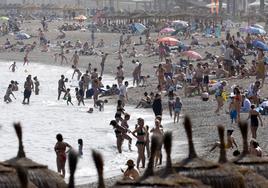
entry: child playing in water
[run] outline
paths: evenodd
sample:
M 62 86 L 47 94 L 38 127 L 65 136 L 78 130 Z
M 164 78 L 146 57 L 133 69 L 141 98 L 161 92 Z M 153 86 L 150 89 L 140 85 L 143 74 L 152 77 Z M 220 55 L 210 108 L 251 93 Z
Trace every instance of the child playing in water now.
M 7 89 L 6 93 L 4 97 L 4 102 L 8 103 L 12 102 L 11 98 L 10 97 L 11 94 L 14 98 L 15 99 L 16 99 L 12 91 L 12 84 L 9 84 L 8 88 Z
M 35 95 L 39 95 L 39 88 L 40 84 L 37 78 L 37 76 L 36 76 L 32 79 L 36 82 L 34 82 L 35 88 L 34 86 Z
M 96 107 L 99 108 L 99 111 L 103 111 L 104 109 L 104 104 L 109 102 L 107 101 L 109 100 L 104 99 L 106 100 L 97 100 L 96 103 Z
M 85 105 L 84 100 L 84 92 L 82 88 L 78 89 L 79 88 L 75 88 L 76 96 L 76 97 L 78 101 L 78 106 L 80 106 L 81 101 L 83 105 Z
M 70 91 L 70 89 L 68 88 L 66 92 L 65 96 L 67 100 L 67 104 L 68 106 L 70 102 L 73 106 L 73 104 L 72 101 L 70 100 L 72 100 L 71 96 Z
M 132 142 L 132 138 L 127 134 L 127 132 L 131 132 L 129 129 L 128 120 L 130 119 L 130 115 L 126 113 L 125 114 L 123 121 L 122 119 L 121 126 L 126 130 L 122 132 L 122 136 L 124 140 L 125 139 L 129 141 L 129 145 L 127 146 L 129 146 L 129 150 L 132 151 L 131 146 Z
M 80 139 L 78 139 L 78 152 L 79 156 L 82 156 L 83 154 L 83 141 L 80 137 Z
M 11 63 L 11 66 L 8 68 L 11 69 L 12 72 L 15 72 L 16 68 L 17 68 L 16 63 L 15 61 L 12 65 Z
M 174 124 L 176 121 L 177 118 L 177 124 L 179 122 L 179 118 L 182 106 L 182 104 L 179 97 L 176 97 L 176 99 L 174 105 Z
M 229 148 L 233 149 L 235 145 L 236 149 L 238 147 L 235 140 L 233 136 L 232 137 L 233 130 L 227 130 L 227 143 L 225 144 L 225 148 L 227 149 L 231 149 Z M 220 147 L 220 142 L 216 142 L 210 151 L 211 152 L 218 147 Z
M 123 107 L 123 104 L 121 100 L 118 100 L 117 105 L 117 107 L 115 116 L 116 120 L 118 118 L 121 122 L 122 120 L 122 119 L 121 115 L 124 114 L 124 110 L 125 111 Z

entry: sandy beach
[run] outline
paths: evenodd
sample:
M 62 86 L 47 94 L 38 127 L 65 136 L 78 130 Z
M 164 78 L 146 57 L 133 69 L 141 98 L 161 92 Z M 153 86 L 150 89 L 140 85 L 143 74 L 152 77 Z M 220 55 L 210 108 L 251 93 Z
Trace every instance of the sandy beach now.
M 163 122 L 168 129 L 174 132 L 174 140 L 186 140 L 186 138 L 182 124 L 183 120 L 183 116 L 187 114 L 191 117 L 193 124 L 193 136 L 194 140 L 197 144 L 196 148 L 199 155 L 206 159 L 217 161 L 219 156 L 219 151 L 217 148 L 214 152 L 209 152 L 214 142 L 218 140 L 217 124 L 224 125 L 227 129 L 230 124 L 229 114 L 223 112 L 219 115 L 215 115 L 216 103 L 214 95 L 210 96 L 209 101 L 205 102 L 201 100 L 200 96 L 185 98 L 183 90 L 179 90 L 175 93 L 182 98 L 183 107 L 182 116 L 179 124 L 167 123 Z M 133 59 L 138 59 L 142 64 L 142 75 L 150 75 L 148 82 L 146 87 L 132 87 L 132 73 L 135 66 L 132 62 L 133 58 L 128 58 L 123 53 L 124 61 L 124 65 L 125 77 L 131 79 L 130 86 L 128 90 L 129 100 L 127 105 L 136 106 L 139 101 L 142 97 L 144 92 L 156 92 L 156 87 L 158 82 L 155 73 L 156 69 L 154 67 L 160 63 L 158 56 L 147 57 L 144 51 L 144 46 L 135 46 L 138 52 L 141 56 Z M 61 66 L 66 67 L 71 67 L 71 63 L 60 65 L 60 63 L 54 61 L 54 54 L 60 52 L 59 47 L 56 47 L 56 38 L 59 33 L 57 29 L 61 24 L 66 23 L 61 21 L 54 21 L 49 23 L 48 32 L 45 32 L 45 37 L 52 42 L 48 52 L 41 52 L 41 49 L 38 47 L 29 54 L 30 65 L 32 62 L 40 64 Z M 116 68 L 119 64 L 118 55 L 119 40 L 120 34 L 110 33 L 95 33 L 97 43 L 100 39 L 104 39 L 105 47 L 96 49 L 109 54 L 105 65 L 104 74 L 115 77 L 116 72 Z M 262 116 L 264 127 L 260 127 L 258 131 L 258 140 L 265 156 L 268 156 L 268 116 Z M 89 62 L 92 64 L 92 68 L 100 68 L 101 57 L 97 56 L 80 56 L 80 58 L 78 66 L 82 72 L 86 71 Z M 90 39 L 91 34 L 88 30 L 84 32 L 80 31 L 66 31 L 66 36 L 65 41 L 69 40 L 73 42 L 79 40 L 83 42 Z M 0 59 L 3 61 L 23 61 L 25 53 L 21 52 L 13 52 L 8 50 L 0 52 Z M 28 34 L 34 36 L 38 35 L 38 30 L 41 26 L 40 21 L 31 20 L 25 22 L 21 28 Z M 231 90 L 232 85 L 238 85 L 247 88 L 251 83 L 255 81 L 255 76 L 248 79 L 232 79 L 228 80 L 228 84 L 225 90 Z M 187 157 L 188 144 L 177 146 L 175 144 L 173 149 L 177 154 L 181 154 L 181 158 L 174 158 L 175 162 Z M 219 55 L 220 51 L 219 47 L 208 47 L 204 48 L 193 49 L 205 57 L 205 51 L 209 51 L 210 53 Z M 232 126 L 234 129 L 234 136 L 241 151 L 242 145 L 241 134 L 237 126 Z M 13 45 L 16 41 L 12 35 L 0 36 L 0 44 L 4 44 L 7 37 Z M 167 106 L 168 98 L 163 95 L 162 102 L 165 107 L 164 114 L 165 119 L 169 118 Z M 220 39 L 199 37 L 201 43 L 206 44 L 221 40 Z M 261 91 L 261 96 L 268 98 L 268 83 L 266 79 L 264 86 Z M 109 105 L 116 105 L 117 96 L 106 97 L 109 101 Z M 121 176 L 117 176 L 106 180 L 108 186 L 112 185 Z M 22 40 L 26 44 L 30 44 L 35 41 L 39 43 L 38 37 L 33 37 L 28 40 Z M 132 41 L 138 43 L 140 35 L 132 36 Z M 249 114 L 241 114 L 241 119 L 245 120 Z M 68 60 L 72 57 L 74 50 L 67 55 Z M 231 159 L 233 150 L 228 150 L 228 155 Z M 153 32 L 152 37 L 156 38 L 158 34 Z M 189 40 L 182 40 L 186 44 L 190 44 Z M 92 183 L 89 187 L 96 187 L 96 183 Z M 227 103 L 225 103 L 224 110 L 229 108 Z M 81 188 L 89 186 L 87 185 L 80 185 Z M 174 63 L 180 59 L 173 59 Z M 7 68 L 1 71 L 8 71 L 8 66 Z M 6 80 L 6 85 L 8 84 L 9 80 Z M 89 168 L 95 168 L 93 165 Z M 144 41 L 145 36 L 142 36 Z M 5 107 L 5 104 L 0 105 Z M 222 36 L 224 39 L 224 32 Z M 56 85 L 50 87 L 56 87 Z

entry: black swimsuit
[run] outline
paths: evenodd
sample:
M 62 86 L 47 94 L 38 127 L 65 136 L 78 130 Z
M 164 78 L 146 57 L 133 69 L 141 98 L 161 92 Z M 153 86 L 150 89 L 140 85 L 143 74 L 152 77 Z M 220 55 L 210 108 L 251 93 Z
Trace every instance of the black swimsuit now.
M 251 126 L 254 127 L 258 127 L 259 124 L 258 119 L 258 115 L 251 115 L 250 119 L 251 117 Z

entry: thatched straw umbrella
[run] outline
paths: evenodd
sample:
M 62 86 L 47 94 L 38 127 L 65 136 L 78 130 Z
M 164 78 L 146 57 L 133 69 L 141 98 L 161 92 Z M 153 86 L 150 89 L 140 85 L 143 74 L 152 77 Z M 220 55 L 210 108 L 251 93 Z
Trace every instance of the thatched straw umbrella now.
M 178 174 L 172 174 L 171 150 L 172 144 L 172 134 L 170 133 L 166 133 L 164 137 L 164 145 L 167 155 L 167 160 L 165 169 L 161 170 L 160 171 L 155 173 L 153 169 L 154 165 L 154 158 L 156 150 L 158 146 L 159 142 L 157 137 L 152 137 L 151 151 L 151 155 L 149 161 L 148 166 L 144 174 L 140 179 L 138 182 L 122 181 L 117 182 L 117 184 L 113 187 L 125 187 L 123 188 L 132 187 L 144 187 L 142 188 L 151 187 L 155 187 L 159 188 L 162 187 L 191 188 L 207 188 L 210 186 L 205 186 L 199 181 L 182 176 Z
M 224 127 L 222 126 L 218 126 L 218 131 L 220 139 L 220 152 L 219 163 L 223 165 L 224 165 L 225 168 L 229 168 L 234 171 L 236 171 L 242 174 L 244 178 L 245 184 L 245 188 L 264 188 L 268 187 L 268 180 L 262 176 L 256 173 L 252 170 L 247 168 L 238 166 L 232 163 L 228 163 L 228 161 L 226 155 L 225 145 L 224 138 Z
M 75 188 L 75 187 L 74 175 L 76 170 L 78 159 L 78 155 L 76 151 L 75 153 L 75 151 L 71 149 L 68 156 L 69 163 L 70 175 L 69 181 L 68 188 Z
M 206 185 L 210 185 L 215 188 L 244 188 L 244 181 L 242 175 L 237 172 L 233 172 L 233 171 L 218 164 L 206 161 L 198 157 L 195 151 L 195 150 L 192 138 L 192 125 L 189 117 L 186 116 L 185 119 L 184 125 L 188 139 L 189 149 L 189 154 L 188 158 L 187 158 L 179 163 L 178 163 L 173 166 L 176 171 L 182 173 L 180 174 L 185 175 L 188 177 L 200 180 Z
M 105 186 L 103 174 L 103 165 L 104 167 L 103 159 L 101 154 L 93 150 L 92 152 L 92 156 L 97 170 L 98 176 L 98 188 L 105 188 Z
M 39 188 L 66 188 L 67 186 L 62 177 L 57 173 L 51 170 L 49 170 L 47 166 L 40 164 L 37 163 L 27 158 L 26 157 L 23 147 L 22 136 L 22 132 L 21 125 L 19 124 L 14 124 L 14 126 L 19 142 L 19 148 L 18 153 L 16 157 L 4 162 L 4 165 L 10 167 L 22 166 L 28 170 L 29 179 Z
M 247 138 L 248 134 L 248 124 L 246 123 L 239 123 L 239 126 L 242 134 L 243 142 L 243 151 L 240 156 L 233 161 L 236 165 L 247 167 L 254 170 L 259 174 L 265 177 L 266 178 L 268 178 L 268 158 L 262 157 L 262 158 L 254 156 L 249 154 L 248 146 L 248 142 Z
M 28 175 L 27 170 L 26 170 L 20 166 L 16 166 L 16 168 L 13 168 L 4 166 L 4 164 L 0 163 L 0 187 L 3 188 L 37 188 L 33 183 L 28 180 Z

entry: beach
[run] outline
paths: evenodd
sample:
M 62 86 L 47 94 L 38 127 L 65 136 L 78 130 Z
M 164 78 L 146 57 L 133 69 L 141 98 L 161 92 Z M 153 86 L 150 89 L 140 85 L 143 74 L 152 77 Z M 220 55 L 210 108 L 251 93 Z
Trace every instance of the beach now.
M 76 141 L 81 134 L 86 138 L 84 142 L 95 143 L 88 147 L 84 150 L 85 154 L 78 165 L 77 184 L 82 187 L 97 180 L 95 168 L 91 158 L 91 149 L 95 149 L 104 154 L 105 176 L 109 178 L 106 183 L 109 187 L 121 175 L 120 168 L 124 168 L 124 164 L 128 157 L 136 159 L 136 154 L 135 150 L 131 152 L 127 151 L 127 145 L 123 149 L 123 154 L 116 153 L 115 138 L 113 131 L 109 124 L 112 112 L 116 107 L 117 96 L 107 96 L 109 103 L 105 107 L 105 111 L 91 114 L 86 113 L 87 109 L 92 104 L 92 100 L 86 100 L 86 106 L 67 107 L 64 101 L 57 102 L 57 81 L 63 73 L 70 78 L 72 73 L 71 63 L 60 65 L 59 61 L 54 63 L 54 54 L 59 52 L 59 47 L 56 47 L 56 37 L 59 33 L 56 28 L 65 22 L 54 21 L 49 24 L 48 32 L 44 34 L 52 44 L 48 52 L 43 52 L 37 47 L 34 51 L 29 53 L 29 66 L 21 66 L 25 53 L 6 51 L 0 53 L 2 75 L 1 82 L 1 99 L 11 78 L 19 81 L 21 88 L 25 78 L 28 74 L 37 75 L 41 83 L 40 96 L 33 96 L 33 100 L 30 106 L 23 106 L 21 102 L 23 94 L 19 91 L 16 95 L 18 99 L 9 105 L 2 103 L 0 123 L 2 127 L 1 132 L 0 147 L 4 149 L 0 159 L 4 160 L 16 155 L 16 140 L 11 126 L 13 121 L 21 121 L 25 135 L 25 147 L 28 157 L 49 166 L 52 170 L 56 170 L 55 164 L 51 165 L 55 156 L 53 152 L 56 134 L 61 131 L 66 137 L 66 142 L 76 146 Z M 175 162 L 187 157 L 188 146 L 183 126 L 183 117 L 188 114 L 193 123 L 193 136 L 199 156 L 209 160 L 218 161 L 219 151 L 209 152 L 214 142 L 218 140 L 217 125 L 234 128 L 234 136 L 241 151 L 242 149 L 242 139 L 238 126 L 230 125 L 229 115 L 224 112 L 228 107 L 226 102 L 221 115 L 215 115 L 216 103 L 214 95 L 210 95 L 209 101 L 202 101 L 200 96 L 185 98 L 183 90 L 179 90 L 175 93 L 181 97 L 183 105 L 182 115 L 178 124 L 174 124 L 168 113 L 167 104 L 168 98 L 163 96 L 162 100 L 164 107 L 163 123 L 165 130 L 173 132 L 173 145 L 172 156 Z M 127 58 L 124 53 L 124 67 L 125 77 L 130 80 L 130 86 L 128 90 L 128 110 L 132 116 L 130 124 L 131 128 L 135 127 L 136 119 L 141 116 L 149 126 L 153 128 L 153 113 L 151 109 L 134 109 L 142 97 L 144 92 L 156 92 L 157 80 L 154 67 L 160 63 L 158 56 L 147 57 L 142 46 L 135 46 L 141 57 Z M 118 56 L 119 40 L 120 34 L 110 33 L 100 33 L 96 32 L 96 42 L 103 38 L 106 46 L 98 50 L 109 54 L 106 61 L 104 71 L 104 82 L 108 80 L 107 84 L 112 83 L 116 73 L 116 68 L 119 64 Z M 132 87 L 132 74 L 135 64 L 130 62 L 134 59 L 138 59 L 142 64 L 142 76 L 151 75 L 145 87 Z M 258 131 L 258 141 L 266 157 L 268 153 L 268 125 L 267 116 L 262 116 L 264 124 Z M 88 63 L 92 63 L 92 68 L 100 68 L 101 56 L 80 56 L 78 67 L 84 73 L 88 67 Z M 84 32 L 80 31 L 67 31 L 65 41 L 69 40 L 73 42 L 90 40 L 90 31 Z M 29 20 L 22 25 L 22 29 L 30 35 L 37 36 L 37 31 L 41 25 L 39 21 Z M 249 84 L 255 81 L 255 77 L 228 80 L 227 91 L 234 85 L 238 85 L 248 89 Z M 194 48 L 204 57 L 206 51 L 220 55 L 219 47 Z M 13 61 L 17 61 L 19 69 L 15 74 L 7 69 Z M 200 37 L 200 42 L 206 44 L 221 40 L 220 39 Z M 4 43 L 7 38 L 14 44 L 14 35 L 0 36 L 0 44 Z M 266 80 L 260 94 L 268 98 L 268 84 Z M 39 42 L 38 36 L 23 42 L 30 44 L 34 41 Z M 133 36 L 132 41 L 138 42 L 140 36 Z M 74 50 L 66 55 L 69 60 L 74 52 Z M 241 114 L 241 119 L 247 119 L 248 114 Z M 228 150 L 228 157 L 232 157 L 233 150 Z M 152 32 L 152 37 L 156 38 L 157 34 Z M 102 119 L 98 128 L 100 115 Z M 190 40 L 182 41 L 189 44 Z M 173 59 L 174 63 L 180 59 Z M 9 140 L 8 145 L 3 142 Z M 45 140 L 38 142 L 39 138 Z M 67 114 L 61 117 L 61 113 Z M 38 143 L 34 146 L 30 143 Z M 47 152 L 44 156 L 42 151 Z M 223 32 L 221 37 L 225 37 Z M 74 137 L 73 132 L 77 132 Z M 85 130 L 88 134 L 84 135 Z M 45 156 L 50 153 L 49 157 Z

